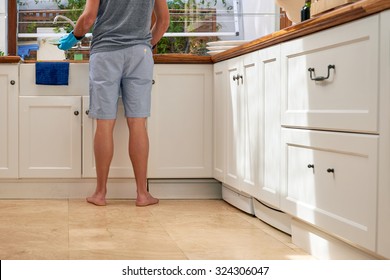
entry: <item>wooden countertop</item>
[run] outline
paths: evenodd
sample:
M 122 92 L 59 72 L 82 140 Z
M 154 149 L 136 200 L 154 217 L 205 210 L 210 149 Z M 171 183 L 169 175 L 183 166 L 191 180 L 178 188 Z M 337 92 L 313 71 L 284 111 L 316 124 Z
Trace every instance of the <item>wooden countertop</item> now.
M 17 63 L 22 59 L 19 56 L 0 56 L 0 63 Z
M 201 56 L 186 54 L 155 54 L 153 56 L 155 64 L 213 64 L 212 60 L 210 56 Z M 75 63 L 89 63 L 89 60 L 65 60 L 66 62 Z M 22 63 L 35 63 L 38 61 L 31 60 L 27 60 Z M 55 61 L 58 62 L 64 62 L 64 60 L 60 61 Z
M 213 62 L 211 56 L 201 56 L 185 54 L 155 54 L 154 57 L 153 55 L 155 64 L 212 64 Z

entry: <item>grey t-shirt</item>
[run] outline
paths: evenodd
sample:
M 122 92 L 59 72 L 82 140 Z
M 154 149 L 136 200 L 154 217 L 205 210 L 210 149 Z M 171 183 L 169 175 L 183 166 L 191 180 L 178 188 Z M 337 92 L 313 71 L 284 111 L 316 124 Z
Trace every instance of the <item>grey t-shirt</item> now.
M 113 51 L 139 44 L 144 44 L 150 46 L 150 41 L 152 37 L 150 32 L 151 26 L 151 19 L 155 0 L 100 0 L 99 8 L 92 35 L 93 35 L 90 53 Z

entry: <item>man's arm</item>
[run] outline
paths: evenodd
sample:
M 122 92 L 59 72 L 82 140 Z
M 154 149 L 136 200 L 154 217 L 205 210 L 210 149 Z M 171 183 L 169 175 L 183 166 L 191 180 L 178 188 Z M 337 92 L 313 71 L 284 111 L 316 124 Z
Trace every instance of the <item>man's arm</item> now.
M 75 37 L 82 37 L 90 30 L 94 23 L 96 19 L 98 11 L 100 1 L 98 0 L 87 0 L 86 3 L 85 7 L 83 12 L 77 21 L 73 32 Z
M 154 12 L 156 19 L 154 26 L 152 28 L 152 38 L 151 43 L 153 46 L 157 44 L 160 39 L 161 39 L 168 28 L 169 26 L 170 21 L 170 17 L 168 8 L 166 0 L 155 0 L 154 11 Z

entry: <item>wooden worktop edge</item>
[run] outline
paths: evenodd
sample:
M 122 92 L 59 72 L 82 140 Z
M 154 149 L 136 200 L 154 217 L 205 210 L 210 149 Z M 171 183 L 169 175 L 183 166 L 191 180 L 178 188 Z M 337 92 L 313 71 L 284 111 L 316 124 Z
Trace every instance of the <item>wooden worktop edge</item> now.
M 156 54 L 153 56 L 155 64 L 212 64 L 213 62 L 210 56 L 202 56 L 186 54 Z

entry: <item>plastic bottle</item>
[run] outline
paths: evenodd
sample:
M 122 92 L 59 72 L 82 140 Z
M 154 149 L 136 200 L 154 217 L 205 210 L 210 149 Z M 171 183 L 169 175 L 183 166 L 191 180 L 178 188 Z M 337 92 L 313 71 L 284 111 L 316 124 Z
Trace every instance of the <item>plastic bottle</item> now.
M 302 7 L 301 12 L 301 21 L 306 21 L 304 20 L 310 19 L 310 14 L 311 0 L 305 0 L 305 5 Z

